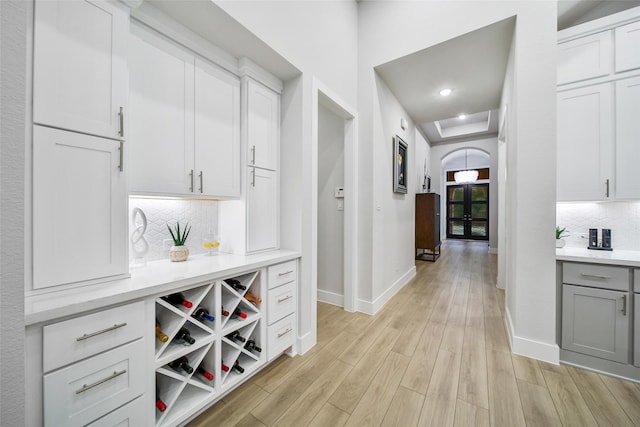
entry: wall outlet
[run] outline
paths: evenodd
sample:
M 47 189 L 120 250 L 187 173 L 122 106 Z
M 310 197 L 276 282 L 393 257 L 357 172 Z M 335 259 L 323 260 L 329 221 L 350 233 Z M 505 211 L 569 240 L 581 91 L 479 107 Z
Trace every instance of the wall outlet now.
M 162 244 L 163 242 L 163 248 L 164 250 L 168 250 L 174 245 L 174 241 L 171 239 L 163 239 Z

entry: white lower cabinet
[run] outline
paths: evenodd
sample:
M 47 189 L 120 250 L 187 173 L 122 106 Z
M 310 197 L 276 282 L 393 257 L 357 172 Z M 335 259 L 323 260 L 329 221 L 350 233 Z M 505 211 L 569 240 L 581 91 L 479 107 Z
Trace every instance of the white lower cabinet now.
M 80 134 L 46 127 L 33 126 L 33 288 L 37 289 L 128 274 L 127 215 L 127 196 L 122 154 L 123 147 L 119 141 Z
M 151 425 L 148 421 L 146 415 L 145 400 L 140 396 L 133 401 L 119 408 L 99 419 L 89 424 L 88 427 L 141 427 L 147 425 Z
M 269 345 L 267 357 L 269 361 L 274 359 L 275 357 L 294 344 L 295 340 L 295 315 L 290 315 L 273 324 L 268 327 L 268 341 Z
M 44 375 L 43 383 L 44 393 L 44 414 L 46 426 L 83 426 L 106 414 L 145 393 L 146 354 L 143 339 L 136 341 Z

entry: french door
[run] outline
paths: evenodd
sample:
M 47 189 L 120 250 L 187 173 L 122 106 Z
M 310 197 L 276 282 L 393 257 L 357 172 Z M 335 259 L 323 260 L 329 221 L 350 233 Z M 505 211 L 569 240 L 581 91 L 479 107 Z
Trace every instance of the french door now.
M 460 239 L 489 240 L 489 183 L 483 184 L 471 184 L 453 185 L 447 186 L 447 238 Z

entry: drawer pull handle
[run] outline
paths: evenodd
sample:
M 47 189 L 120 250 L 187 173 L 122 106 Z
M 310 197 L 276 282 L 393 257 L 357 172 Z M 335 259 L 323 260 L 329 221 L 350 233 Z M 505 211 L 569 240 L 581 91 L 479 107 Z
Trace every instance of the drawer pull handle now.
M 83 385 L 80 389 L 76 390 L 75 394 L 79 394 L 84 392 L 95 387 L 113 379 L 114 379 L 126 373 L 126 369 L 118 372 L 114 371 L 111 375 L 103 379 L 97 381 L 89 385 Z
M 89 334 L 84 334 L 83 336 L 76 338 L 77 342 L 81 341 L 112 331 L 123 327 L 127 325 L 126 321 L 125 323 L 118 324 L 114 324 L 114 325 L 108 328 Z
M 293 329 L 289 328 L 288 329 L 281 333 L 278 333 L 277 336 L 278 338 L 282 338 L 281 337 L 286 335 L 291 332 L 292 332 Z
M 286 301 L 294 297 L 291 295 L 289 295 L 283 298 L 280 298 L 276 301 L 279 303 Z
M 593 274 L 581 273 L 581 276 L 590 278 L 607 279 L 611 279 L 611 276 L 599 275 Z
M 289 271 L 279 273 L 278 276 L 281 277 L 294 272 L 293 270 L 287 270 Z
M 621 309 L 623 316 L 626 316 L 627 314 L 627 297 L 628 296 L 624 295 L 622 297 L 622 309 Z

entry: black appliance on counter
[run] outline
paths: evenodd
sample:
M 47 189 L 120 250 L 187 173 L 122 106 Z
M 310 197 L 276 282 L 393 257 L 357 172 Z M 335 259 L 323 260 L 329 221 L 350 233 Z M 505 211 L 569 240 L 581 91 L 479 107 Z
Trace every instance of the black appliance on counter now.
M 598 230 L 591 228 L 589 231 L 589 242 L 588 249 L 599 250 L 612 251 L 613 249 L 611 245 L 612 244 L 611 233 L 611 229 L 602 229 L 602 234 L 601 245 L 598 244 Z

